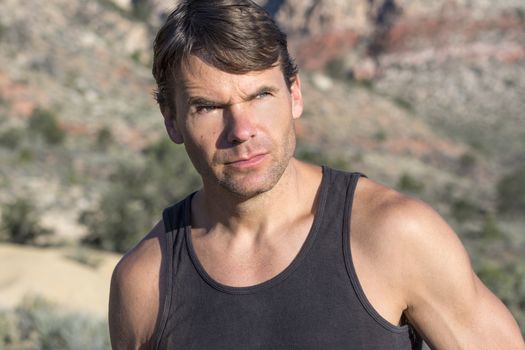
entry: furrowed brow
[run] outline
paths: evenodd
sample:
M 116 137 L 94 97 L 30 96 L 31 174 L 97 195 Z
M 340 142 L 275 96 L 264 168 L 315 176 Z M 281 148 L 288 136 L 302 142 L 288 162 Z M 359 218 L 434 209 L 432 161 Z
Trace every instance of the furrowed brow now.
M 261 87 L 257 89 L 254 93 L 250 94 L 243 100 L 248 101 L 255 99 L 258 95 L 260 95 L 261 93 L 268 92 L 274 94 L 276 94 L 279 90 L 278 88 L 271 86 L 261 86 Z
M 189 97 L 187 102 L 189 106 L 194 106 L 198 105 L 211 106 L 222 105 L 221 103 L 207 99 L 203 97 L 197 96 L 192 96 L 194 97 Z
M 229 104 L 211 100 L 200 96 L 192 96 L 188 98 L 187 102 L 189 106 L 228 106 Z M 246 96 L 242 99 L 244 103 L 245 102 L 253 100 L 262 93 L 267 92 L 275 94 L 280 90 L 278 88 L 270 86 L 263 86 L 258 88 L 255 92 Z

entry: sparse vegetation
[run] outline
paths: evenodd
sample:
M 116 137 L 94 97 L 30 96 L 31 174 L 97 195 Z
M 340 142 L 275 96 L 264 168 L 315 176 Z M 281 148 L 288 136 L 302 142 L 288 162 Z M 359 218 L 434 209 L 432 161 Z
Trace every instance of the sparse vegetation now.
M 39 297 L 26 297 L 14 311 L 0 311 L 0 348 L 6 350 L 52 350 L 56 349 L 71 350 L 95 350 L 110 349 L 109 336 L 105 322 L 83 314 L 63 311 L 56 306 Z
M 414 107 L 411 102 L 410 103 L 407 99 L 397 96 L 398 97 L 394 97 L 392 100 L 396 106 L 397 105 L 400 108 L 407 111 L 412 112 L 414 111 Z
M 386 132 L 382 129 L 380 130 L 378 130 L 374 135 L 374 139 L 379 142 L 385 141 L 387 137 Z
M 58 119 L 54 113 L 47 109 L 37 108 L 33 112 L 29 121 L 29 129 L 40 134 L 48 144 L 52 145 L 56 145 L 61 143 L 65 140 L 66 135 L 65 131 L 61 128 L 58 122 Z
M 324 69 L 326 74 L 330 77 L 334 79 L 341 79 L 345 78 L 346 72 L 344 61 L 341 57 L 337 57 L 332 59 L 327 62 Z
M 69 259 L 91 268 L 97 268 L 102 261 L 102 259 L 87 248 L 83 246 L 77 245 L 72 248 L 69 252 L 65 254 L 65 257 Z
M 199 185 L 200 181 L 193 169 L 184 151 L 165 138 L 147 148 L 144 152 L 146 159 L 144 165 L 132 164 L 119 164 L 111 179 L 114 185 L 101 197 L 97 208 L 83 212 L 79 219 L 80 223 L 88 227 L 90 233 L 84 238 L 84 243 L 100 248 L 120 252 L 125 252 L 135 244 L 145 235 L 160 216 L 162 209 L 171 203 L 181 198 Z
M 501 239 L 503 236 L 503 234 L 497 223 L 495 219 L 492 215 L 488 215 L 485 219 L 481 230 L 481 237 L 486 240 L 490 240 Z
M 402 191 L 404 191 L 414 193 L 419 193 L 424 190 L 424 183 L 418 180 L 411 175 L 407 173 L 403 173 L 400 178 L 398 182 L 397 187 Z
M 498 200 L 498 208 L 500 213 L 504 214 L 519 215 L 523 215 L 525 212 L 525 166 L 522 166 L 506 175 L 500 180 L 497 186 Z
M 133 0 L 131 1 L 132 7 L 132 13 L 133 17 L 139 20 L 144 21 L 148 21 L 152 13 L 153 9 L 151 2 L 147 0 Z
M 97 131 L 96 138 L 96 143 L 97 149 L 104 151 L 107 150 L 110 145 L 114 142 L 114 137 L 112 132 L 110 128 L 104 126 Z
M 50 229 L 42 227 L 40 221 L 40 213 L 32 201 L 28 198 L 19 197 L 10 202 L 3 205 L 2 210 L 0 229 L 0 239 L 4 241 L 20 244 L 32 244 L 37 243 L 38 239 L 53 232 Z
M 458 199 L 453 202 L 451 206 L 451 213 L 454 218 L 457 222 L 462 223 L 466 221 L 471 220 L 475 218 L 483 212 L 477 205 L 470 201 L 466 199 Z
M 462 155 L 459 159 L 458 164 L 459 162 L 459 173 L 462 175 L 466 175 L 473 171 L 477 163 L 477 159 L 475 155 L 471 153 L 467 152 Z
M 2 23 L 0 23 L 0 41 L 2 40 L 5 35 L 6 31 L 7 31 L 6 26 Z
M 20 129 L 11 127 L 6 130 L 2 131 L 0 135 L 0 146 L 10 149 L 14 149 L 18 147 L 22 139 L 23 135 L 23 131 Z
M 326 165 L 336 169 L 343 170 L 351 170 L 351 165 L 349 161 L 339 156 L 329 155 L 320 148 L 310 145 L 308 145 L 303 141 L 300 138 L 297 143 L 295 154 L 296 158 L 313 164 L 320 165 Z

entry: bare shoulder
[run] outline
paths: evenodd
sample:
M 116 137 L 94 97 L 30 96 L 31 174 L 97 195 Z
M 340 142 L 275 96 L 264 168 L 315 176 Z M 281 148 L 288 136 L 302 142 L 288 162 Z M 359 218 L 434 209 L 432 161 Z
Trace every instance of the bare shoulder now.
M 511 348 L 522 349 L 523 343 L 518 327 L 511 314 L 496 296 L 487 289 L 473 271 L 468 254 L 458 236 L 437 212 L 425 203 L 362 177 L 359 182 L 355 195 L 351 229 L 351 244 L 355 244 L 356 255 L 361 258 L 361 266 L 366 275 L 376 274 L 382 282 L 373 281 L 369 283 L 373 288 L 378 286 L 391 293 L 395 302 L 431 345 L 436 348 L 485 348 L 498 349 Z
M 164 228 L 161 220 L 142 241 L 125 255 L 121 259 L 115 268 L 112 275 L 109 308 L 109 322 L 112 345 L 114 349 L 121 349 L 150 348 L 153 335 L 155 331 L 159 307 L 160 293 L 163 287 L 159 285 L 161 280 L 160 276 L 163 268 L 162 261 L 164 242 Z
M 360 178 L 354 199 L 354 211 L 351 219 L 356 222 L 360 229 L 356 231 L 356 236 L 362 243 L 369 244 L 370 248 L 379 249 L 385 248 L 384 243 L 388 243 L 389 248 L 397 248 L 406 259 L 406 253 L 417 254 L 417 251 L 438 247 L 458 249 L 462 252 L 450 252 L 451 254 L 464 253 L 463 247 L 457 236 L 437 212 L 427 204 L 419 200 L 398 192 L 381 184 L 365 178 Z

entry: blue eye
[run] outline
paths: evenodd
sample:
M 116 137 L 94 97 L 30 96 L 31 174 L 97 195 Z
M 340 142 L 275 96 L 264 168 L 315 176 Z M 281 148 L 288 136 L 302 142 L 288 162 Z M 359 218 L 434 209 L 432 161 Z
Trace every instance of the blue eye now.
M 210 105 L 201 105 L 199 106 L 195 106 L 195 108 L 196 112 L 200 114 L 209 113 L 219 108 L 218 106 Z
M 264 91 L 262 92 L 258 94 L 257 94 L 256 98 L 259 99 L 269 96 L 273 95 L 268 91 Z

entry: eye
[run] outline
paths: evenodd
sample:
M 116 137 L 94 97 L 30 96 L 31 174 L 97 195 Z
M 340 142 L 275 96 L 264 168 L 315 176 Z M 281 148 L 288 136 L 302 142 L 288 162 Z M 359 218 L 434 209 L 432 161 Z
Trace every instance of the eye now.
M 256 99 L 260 99 L 270 96 L 272 96 L 272 93 L 269 91 L 263 91 L 261 92 L 256 95 Z
M 219 106 L 211 105 L 199 105 L 195 106 L 195 112 L 198 114 L 203 114 L 210 113 L 215 110 L 219 108 Z

